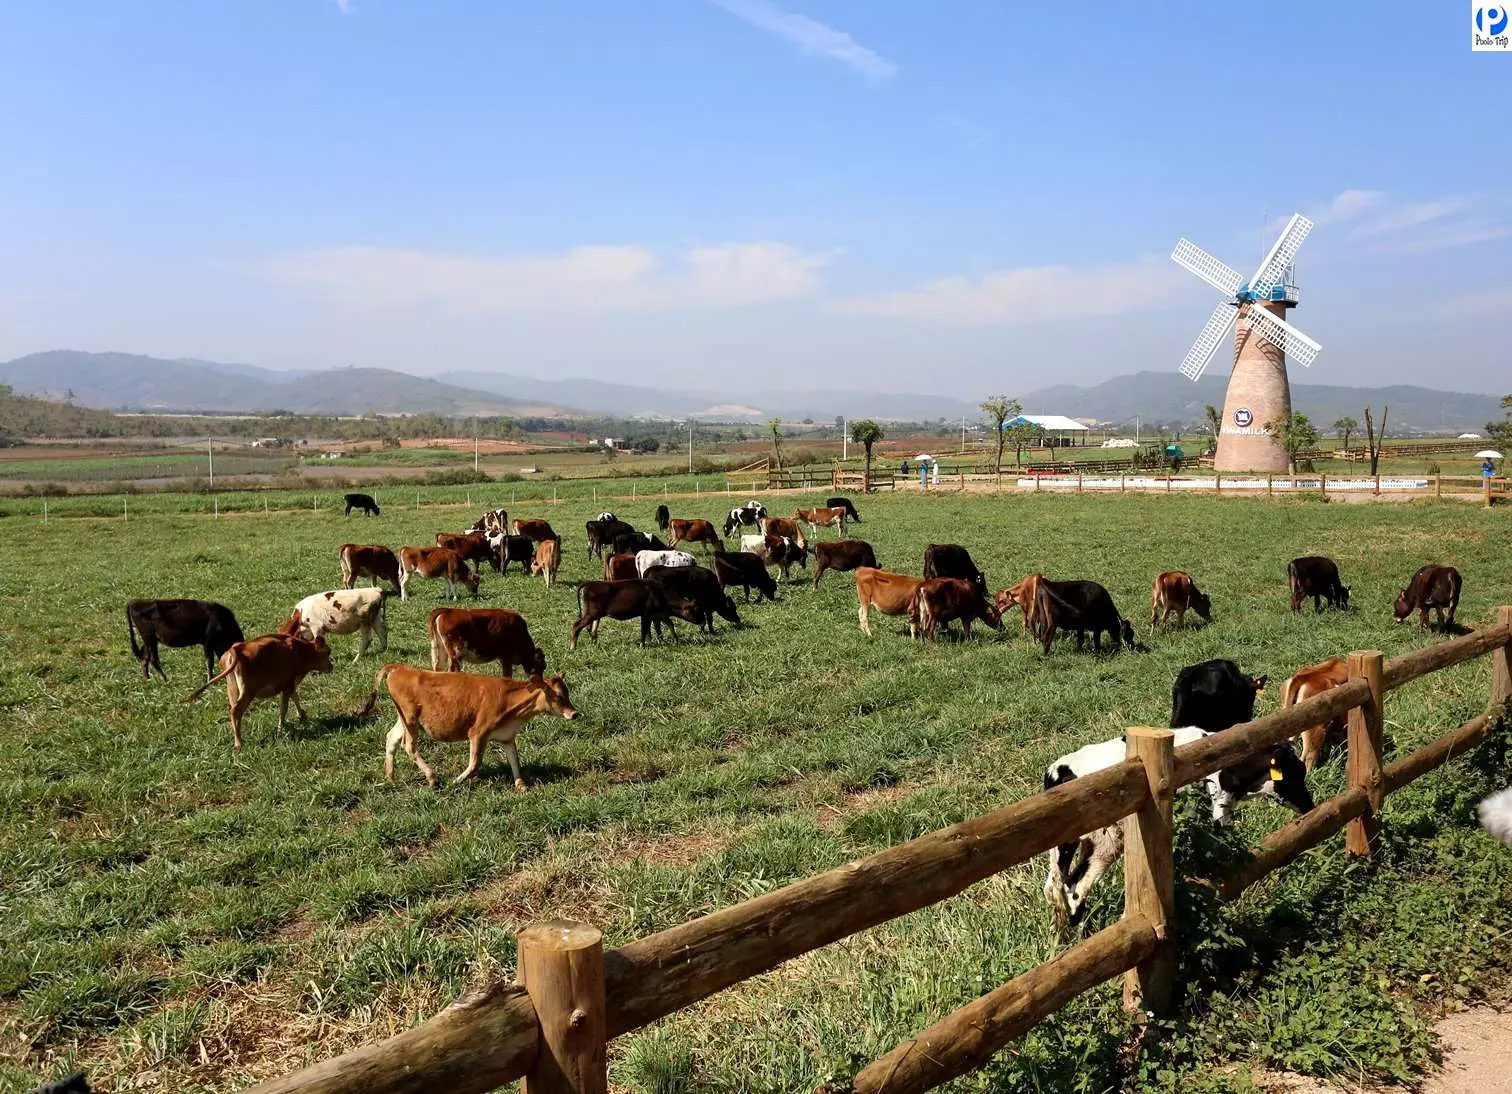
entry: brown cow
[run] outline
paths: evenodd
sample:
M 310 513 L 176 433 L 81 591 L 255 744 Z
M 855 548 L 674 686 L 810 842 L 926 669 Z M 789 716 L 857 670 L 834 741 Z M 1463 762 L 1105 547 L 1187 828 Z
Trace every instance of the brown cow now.
M 1429 564 L 1420 568 L 1413 576 L 1407 588 L 1400 591 L 1395 604 L 1394 618 L 1397 623 L 1403 622 L 1413 610 L 1420 611 L 1420 628 L 1429 629 L 1429 608 L 1436 610 L 1438 627 L 1445 632 L 1453 627 L 1462 585 L 1461 574 L 1452 567 Z
M 949 621 L 960 619 L 965 638 L 970 638 L 971 622 L 978 618 L 994 629 L 1001 629 L 1001 616 L 995 606 L 987 600 L 980 587 L 973 582 L 958 578 L 924 579 L 916 593 L 916 603 L 914 611 L 924 638 L 933 642 L 937 628 L 944 627 L 948 630 Z
M 639 576 L 635 563 L 636 554 L 631 553 L 605 555 L 603 562 L 603 579 L 607 581 L 616 581 L 634 579 Z
M 464 560 L 472 563 L 480 573 L 483 563 L 488 563 L 496 574 L 500 571 L 498 552 L 492 547 L 486 535 L 475 533 L 460 533 L 438 532 L 435 537 L 437 546 L 453 550 Z
M 189 695 L 186 701 L 193 702 L 215 683 L 223 679 L 226 683 L 235 752 L 242 751 L 241 721 L 246 712 L 257 699 L 279 697 L 278 730 L 285 729 L 287 703 L 292 699 L 302 723 L 307 720 L 306 712 L 298 700 L 296 690 L 304 677 L 314 672 L 327 673 L 333 670 L 330 652 L 323 638 L 309 641 L 292 634 L 277 633 L 234 644 L 220 659 L 221 671 Z M 297 611 L 285 626 L 285 630 L 298 630 L 300 616 Z
M 917 592 L 924 580 L 869 567 L 863 567 L 855 570 L 859 603 L 859 620 L 861 629 L 869 638 L 871 634 L 868 620 L 869 610 L 874 608 L 883 614 L 891 616 L 907 615 L 910 637 L 916 637 L 918 627 Z
M 537 542 L 559 538 L 547 521 L 539 519 L 530 519 L 516 519 L 513 523 L 514 534 L 527 537 Z
M 400 577 L 399 562 L 393 551 L 385 546 L 345 544 L 339 550 L 339 555 L 343 588 L 352 589 L 358 577 L 369 576 L 375 585 L 381 580 L 391 582 L 395 591 L 400 591 Z
M 1345 658 L 1334 657 L 1301 669 L 1286 682 L 1283 697 L 1283 710 L 1301 702 L 1348 682 L 1348 667 Z M 1310 773 L 1321 761 L 1328 744 L 1344 742 L 1347 731 L 1346 715 L 1341 715 L 1326 724 L 1310 727 L 1300 734 L 1304 766 Z
M 446 742 L 468 740 L 470 749 L 468 766 L 453 782 L 468 780 L 477 772 L 488 741 L 496 739 L 505 747 L 516 789 L 525 789 L 515 741 L 518 732 L 534 715 L 551 713 L 572 721 L 578 714 L 571 702 L 564 679 L 559 675 L 548 680 L 537 674 L 524 681 L 465 673 L 441 673 L 391 663 L 379 671 L 364 714 L 370 714 L 376 702 L 378 688 L 386 683 L 398 716 L 386 739 L 385 778 L 393 779 L 395 750 L 401 745 L 432 787 L 437 783 L 435 773 L 418 753 L 416 729 L 422 728 L 434 740 Z
M 807 547 L 807 542 L 799 523 L 792 519 L 780 517 L 766 517 L 761 520 L 760 527 L 761 533 L 766 536 L 782 537 L 790 539 L 801 547 Z
M 1031 615 L 1038 583 L 1045 579 L 1041 573 L 1031 573 L 1015 584 L 998 592 L 996 596 L 996 606 L 1003 616 L 1015 605 L 1020 607 L 1022 615 L 1022 629 L 1026 631 L 1031 630 Z
M 556 539 L 547 539 L 537 543 L 534 557 L 529 570 L 531 576 L 542 575 L 548 588 L 553 585 L 560 563 L 560 541 Z
M 1152 608 L 1151 627 L 1165 623 L 1173 612 L 1177 615 L 1177 626 L 1183 626 L 1186 610 L 1191 609 L 1206 622 L 1212 622 L 1210 597 L 1200 591 L 1189 574 L 1183 571 L 1160 572 L 1152 586 Z
M 462 661 L 477 663 L 499 662 L 502 676 L 511 677 L 513 666 L 518 664 L 527 675 L 544 674 L 546 667 L 545 655 L 531 639 L 525 619 L 519 613 L 504 609 L 473 609 L 438 607 L 431 612 L 427 624 L 433 670 L 458 671 Z
M 407 599 L 408 585 L 414 575 L 429 579 L 444 578 L 446 582 L 446 594 L 448 599 L 456 598 L 456 587 L 458 583 L 466 585 L 474 599 L 478 596 L 479 576 L 474 572 L 470 571 L 461 557 L 449 549 L 438 547 L 403 547 L 400 551 L 400 583 L 401 599 Z
M 596 642 L 599 623 L 605 618 L 623 621 L 638 618 L 641 623 L 641 645 L 646 645 L 653 624 L 660 638 L 662 622 L 667 622 L 676 638 L 675 628 L 671 622 L 674 615 L 696 624 L 703 622 L 703 614 L 693 602 L 670 593 L 658 583 L 637 578 L 633 580 L 602 582 L 583 582 L 578 587 L 579 617 L 572 626 L 571 647 L 575 649 L 580 632 L 586 628 Z
M 803 508 L 797 509 L 793 518 L 797 521 L 803 521 L 808 523 L 812 531 L 817 535 L 820 526 L 838 527 L 841 537 L 846 535 L 847 510 L 843 507 L 818 507 L 807 509 Z
M 816 567 L 812 585 L 817 588 L 822 574 L 827 570 L 850 572 L 862 566 L 877 568 L 878 564 L 873 548 L 866 541 L 844 539 L 825 543 L 816 543 L 814 552 Z
M 704 519 L 670 519 L 671 535 L 668 542 L 669 549 L 676 547 L 679 542 L 702 542 L 708 551 L 722 546 L 722 540 L 713 524 Z

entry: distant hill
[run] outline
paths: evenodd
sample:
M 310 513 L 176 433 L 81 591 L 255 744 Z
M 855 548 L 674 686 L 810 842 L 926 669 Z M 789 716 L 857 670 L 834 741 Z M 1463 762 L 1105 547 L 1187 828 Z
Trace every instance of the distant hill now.
M 492 392 L 470 390 L 390 369 L 356 368 L 288 374 L 247 365 L 231 365 L 191 360 L 170 360 L 120 353 L 89 353 L 61 350 L 33 354 L 0 365 L 0 381 L 19 393 L 58 399 L 72 392 L 74 404 L 105 409 L 180 412 L 248 412 L 277 409 L 306 414 L 429 413 L 458 416 L 497 415 L 562 416 L 568 412 L 560 406 L 507 398 Z

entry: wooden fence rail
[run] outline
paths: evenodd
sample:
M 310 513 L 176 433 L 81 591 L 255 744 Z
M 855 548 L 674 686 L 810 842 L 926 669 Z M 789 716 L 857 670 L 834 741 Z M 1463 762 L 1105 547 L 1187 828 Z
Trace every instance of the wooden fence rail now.
M 1227 900 L 1347 826 L 1351 854 L 1370 854 L 1385 796 L 1471 749 L 1503 722 L 1512 691 L 1512 607 L 1501 607 L 1494 625 L 1385 662 L 1373 650 L 1350 654 L 1350 682 L 1297 705 L 1174 750 L 1170 731 L 1135 727 L 1128 732 L 1129 758 L 1121 764 L 604 953 L 594 927 L 560 922 L 529 927 L 520 933 L 520 985 L 494 984 L 464 996 L 433 1018 L 406 1032 L 256 1087 L 255 1094 L 408 1094 L 434 1090 L 479 1094 L 523 1077 L 527 1094 L 596 1094 L 606 1089 L 604 1043 L 820 947 L 957 895 L 977 882 L 1101 827 L 1122 822 L 1125 835 L 1125 912 L 1119 922 L 951 1014 L 859 1071 L 849 1089 L 874 1094 L 926 1091 L 967 1072 L 1086 990 L 1124 973 L 1126 1006 L 1160 1014 L 1175 995 L 1174 873 L 1172 861 L 1172 795 L 1180 787 L 1343 714 L 1349 716 L 1349 789 L 1270 835 L 1218 885 Z M 1418 678 L 1489 654 L 1493 658 L 1488 712 L 1387 765 L 1380 756 L 1385 694 Z

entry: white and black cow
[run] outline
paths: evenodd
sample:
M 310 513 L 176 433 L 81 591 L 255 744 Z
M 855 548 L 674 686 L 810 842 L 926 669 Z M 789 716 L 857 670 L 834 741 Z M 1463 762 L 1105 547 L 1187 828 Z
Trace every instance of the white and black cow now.
M 650 550 L 636 552 L 635 563 L 638 576 L 644 579 L 648 570 L 653 567 L 690 567 L 697 564 L 697 558 L 688 552 L 673 550 L 658 551 Z
M 768 515 L 765 506 L 753 499 L 743 505 L 730 510 L 725 520 L 722 530 L 722 535 L 728 537 L 737 527 L 742 526 L 754 527 L 759 525 L 760 520 Z
M 1284 743 L 1261 751 L 1203 780 L 1209 796 L 1212 822 L 1221 826 L 1231 825 L 1236 802 L 1257 795 L 1268 795 L 1300 813 L 1310 812 L 1315 805 L 1305 781 L 1306 771 L 1291 747 Z M 1079 841 L 1061 845 L 1052 852 L 1044 890 L 1058 926 L 1077 925 L 1085 913 L 1087 896 L 1103 874 L 1124 852 L 1122 824 L 1115 824 L 1084 835 Z M 1123 737 L 1083 747 L 1052 762 L 1046 769 L 1043 786 L 1047 790 L 1120 763 L 1127 758 L 1127 740 Z M 1174 728 L 1174 744 L 1178 748 L 1209 736 L 1211 732 L 1195 727 Z

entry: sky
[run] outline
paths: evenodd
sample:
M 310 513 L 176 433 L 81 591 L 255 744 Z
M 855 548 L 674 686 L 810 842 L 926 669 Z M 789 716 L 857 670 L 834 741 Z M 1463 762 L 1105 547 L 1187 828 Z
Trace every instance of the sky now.
M 1511 56 L 1471 52 L 1463 0 L 1402 0 L 1253 9 L 1186 0 L 1150 4 L 864 0 L 75 0 L 7 5 L 0 55 L 0 360 L 55 347 L 251 363 L 273 368 L 389 367 L 426 375 L 465 369 L 706 389 L 865 387 L 975 397 L 1177 366 L 1219 296 L 1167 257 L 1182 235 L 1248 275 L 1291 212 L 1317 221 L 1296 265 L 1302 305 L 1289 315 L 1324 351 L 1295 381 L 1348 384 L 1408 383 L 1497 394 L 1512 386 L 1506 321 L 1512 312 Z

